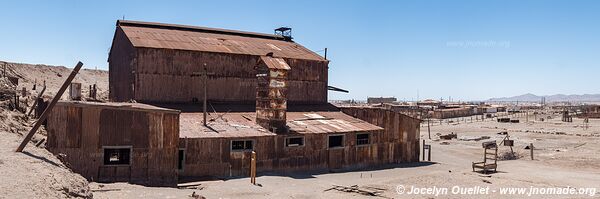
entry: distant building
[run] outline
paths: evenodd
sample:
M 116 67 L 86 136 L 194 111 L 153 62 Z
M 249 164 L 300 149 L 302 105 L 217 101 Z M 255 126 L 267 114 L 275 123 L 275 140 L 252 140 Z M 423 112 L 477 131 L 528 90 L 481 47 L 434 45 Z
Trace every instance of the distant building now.
M 427 100 L 424 100 L 417 102 L 417 105 L 420 106 L 424 106 L 437 107 L 443 104 L 439 101 L 430 99 L 425 99 Z
M 367 99 L 367 103 L 370 104 L 375 104 L 388 103 L 392 103 L 397 101 L 398 100 L 394 97 L 368 97 Z

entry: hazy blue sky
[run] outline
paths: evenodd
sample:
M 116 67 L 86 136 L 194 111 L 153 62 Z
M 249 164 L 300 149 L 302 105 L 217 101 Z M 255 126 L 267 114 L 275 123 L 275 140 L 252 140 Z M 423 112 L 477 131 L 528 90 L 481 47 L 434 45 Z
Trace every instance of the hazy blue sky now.
M 281 26 L 292 27 L 295 41 L 315 51 L 329 48 L 328 57 L 331 61 L 329 72 L 329 84 L 350 90 L 350 94 L 330 93 L 330 99 L 364 99 L 368 96 L 392 96 L 406 100 L 415 100 L 418 90 L 421 98 L 448 99 L 475 100 L 531 93 L 540 95 L 561 93 L 570 94 L 599 93 L 600 75 L 600 1 L 356 1 L 86 1 L 22 1 L 1 1 L 0 24 L 0 60 L 19 62 L 72 66 L 80 59 L 89 68 L 107 69 L 107 57 L 114 32 L 116 20 L 122 18 L 133 20 L 173 23 L 272 33 L 274 28 Z

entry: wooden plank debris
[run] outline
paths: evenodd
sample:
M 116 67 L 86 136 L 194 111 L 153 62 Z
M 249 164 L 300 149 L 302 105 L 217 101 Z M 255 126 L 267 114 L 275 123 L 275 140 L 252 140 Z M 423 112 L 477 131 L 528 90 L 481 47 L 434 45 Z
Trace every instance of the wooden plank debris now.
M 38 102 L 37 98 L 38 99 L 42 96 L 46 89 L 46 86 L 44 86 L 40 93 L 39 93 L 37 97 L 30 109 L 28 113 L 27 112 L 27 117 L 29 117 L 32 112 L 35 108 Z
M 380 189 L 378 188 L 374 190 L 369 190 L 362 188 L 361 189 L 358 185 L 346 186 L 336 185 L 332 185 L 332 187 L 325 190 L 323 191 L 335 190 L 343 192 L 356 193 L 357 193 L 368 196 L 381 196 L 382 192 L 383 194 L 383 189 Z

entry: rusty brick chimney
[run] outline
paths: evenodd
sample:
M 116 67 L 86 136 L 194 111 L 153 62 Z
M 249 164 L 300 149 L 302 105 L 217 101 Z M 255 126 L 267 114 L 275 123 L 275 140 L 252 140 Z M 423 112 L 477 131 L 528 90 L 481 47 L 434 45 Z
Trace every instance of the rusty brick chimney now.
M 274 133 L 282 133 L 287 132 L 286 120 L 287 100 L 287 75 L 290 68 L 283 58 L 274 58 L 271 52 L 265 56 L 261 56 L 256 68 L 258 81 L 256 100 L 256 123 Z

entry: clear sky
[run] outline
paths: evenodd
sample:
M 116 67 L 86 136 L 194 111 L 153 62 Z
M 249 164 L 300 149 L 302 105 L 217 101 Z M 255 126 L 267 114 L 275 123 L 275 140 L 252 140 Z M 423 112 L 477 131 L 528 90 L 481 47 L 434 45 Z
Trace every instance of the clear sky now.
M 330 61 L 329 84 L 350 90 L 349 94 L 330 92 L 330 99 L 353 99 L 364 100 L 368 96 L 394 96 L 402 100 L 412 100 L 420 98 L 474 100 L 533 93 L 538 95 L 600 93 L 600 1 L 480 1 L 284 1 L 43 1 L 20 1 L 0 1 L 0 60 L 17 62 L 72 66 L 80 59 L 89 68 L 107 69 L 107 58 L 117 19 L 122 19 L 172 23 L 270 33 L 278 26 L 292 26 L 295 41 L 314 51 L 320 51 L 327 47 Z

